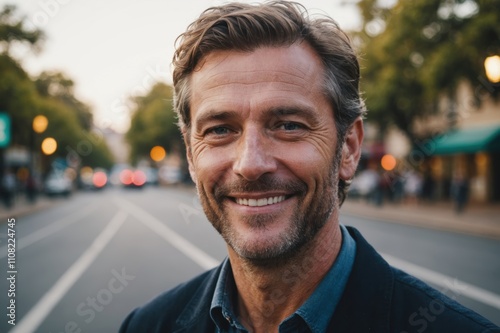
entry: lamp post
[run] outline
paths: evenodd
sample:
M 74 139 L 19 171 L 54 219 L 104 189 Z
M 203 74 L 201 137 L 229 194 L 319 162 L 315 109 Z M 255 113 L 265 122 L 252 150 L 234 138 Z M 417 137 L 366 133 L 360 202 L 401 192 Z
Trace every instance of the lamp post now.
M 30 176 L 33 176 L 35 169 L 35 154 L 37 150 L 35 141 L 36 141 L 36 135 L 44 132 L 48 126 L 48 118 L 43 115 L 38 115 L 36 116 L 35 116 L 32 122 L 32 127 L 30 145 L 30 151 L 31 159 L 29 168 L 30 170 Z
M 32 129 L 30 132 L 30 153 L 29 170 L 29 174 L 26 186 L 27 194 L 29 201 L 34 202 L 36 199 L 37 188 L 36 187 L 35 172 L 36 166 L 35 159 L 36 151 L 38 151 L 36 148 L 36 135 L 43 133 L 47 129 L 48 125 L 48 119 L 43 115 L 38 115 L 33 118 L 32 125 Z

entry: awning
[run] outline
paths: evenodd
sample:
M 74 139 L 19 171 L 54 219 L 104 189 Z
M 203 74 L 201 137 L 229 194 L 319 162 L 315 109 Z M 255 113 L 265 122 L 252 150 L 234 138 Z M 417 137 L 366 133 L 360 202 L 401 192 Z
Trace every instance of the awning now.
M 462 153 L 474 153 L 484 151 L 496 151 L 500 152 L 500 125 L 494 125 L 496 126 L 478 127 L 465 129 L 453 130 L 442 135 L 434 139 L 434 147 L 433 154 L 436 155 L 455 154 Z

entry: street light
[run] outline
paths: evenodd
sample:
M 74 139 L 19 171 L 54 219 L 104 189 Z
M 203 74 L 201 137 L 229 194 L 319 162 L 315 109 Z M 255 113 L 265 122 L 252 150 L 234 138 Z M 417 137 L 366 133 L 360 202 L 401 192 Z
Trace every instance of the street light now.
M 35 176 L 36 163 L 35 162 L 35 155 L 38 151 L 36 142 L 36 135 L 45 132 L 48 126 L 49 121 L 46 116 L 42 115 L 38 115 L 33 118 L 32 125 L 32 131 L 30 131 L 30 152 L 29 169 L 29 173 L 27 181 L 27 192 L 28 198 L 30 202 L 34 203 L 36 199 L 36 192 L 37 192 Z
M 166 152 L 164 148 L 160 146 L 156 146 L 151 149 L 150 154 L 151 159 L 156 162 L 161 162 L 166 156 Z
M 54 138 L 50 137 L 46 137 L 42 142 L 41 147 L 43 153 L 48 156 L 48 155 L 52 155 L 57 149 L 57 142 Z
M 30 172 L 30 177 L 34 177 L 35 165 L 35 155 L 37 151 L 36 146 L 36 135 L 43 133 L 47 129 L 49 121 L 46 116 L 42 115 L 38 115 L 33 118 L 32 125 L 32 129 L 33 129 L 30 133 L 30 166 L 29 164 Z
M 489 81 L 495 84 L 499 83 L 500 81 L 500 56 L 496 55 L 492 56 L 490 56 L 485 59 L 484 64 L 486 75 Z
M 33 120 L 32 126 L 34 131 L 35 132 L 39 134 L 43 133 L 46 129 L 48 125 L 48 118 L 43 115 L 37 115 Z

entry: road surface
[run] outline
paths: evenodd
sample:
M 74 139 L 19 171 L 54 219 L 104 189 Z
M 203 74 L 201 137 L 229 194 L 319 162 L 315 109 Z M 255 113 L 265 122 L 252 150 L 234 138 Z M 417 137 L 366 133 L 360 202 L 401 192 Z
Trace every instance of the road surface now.
M 56 205 L 32 215 L 18 217 L 10 221 L 10 233 L 8 221 L 0 221 L 0 263 L 6 277 L 0 281 L 0 307 L 5 312 L 0 323 L 0 332 L 116 332 L 121 322 L 130 311 L 162 292 L 214 266 L 226 256 L 225 244 L 206 220 L 192 189 L 151 187 L 142 189 L 107 189 L 103 191 L 78 193 Z M 500 325 L 500 241 L 402 225 L 342 214 L 341 223 L 355 226 L 392 263 L 420 277 L 444 292 Z M 8 239 L 15 239 L 15 257 L 9 250 Z

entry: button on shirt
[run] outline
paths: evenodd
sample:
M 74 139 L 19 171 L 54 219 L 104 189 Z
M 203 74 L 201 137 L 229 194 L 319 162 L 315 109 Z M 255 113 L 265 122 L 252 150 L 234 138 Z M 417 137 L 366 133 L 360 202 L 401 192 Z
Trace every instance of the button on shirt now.
M 345 227 L 341 224 L 342 238 L 342 244 L 338 255 L 334 263 L 313 293 L 296 312 L 284 320 L 279 326 L 279 333 L 285 333 L 291 332 L 298 333 L 320 333 L 325 332 L 337 305 L 344 290 L 354 262 L 356 250 L 356 244 Z M 234 310 L 234 304 L 236 300 L 236 287 L 229 260 L 227 258 L 223 263 L 211 304 L 210 315 L 216 326 L 216 333 L 244 333 L 249 331 L 240 324 Z M 277 304 L 270 304 L 269 312 L 273 306 L 279 306 L 279 296 L 283 297 L 286 295 L 277 295 Z

